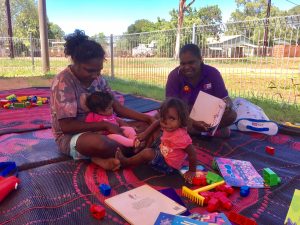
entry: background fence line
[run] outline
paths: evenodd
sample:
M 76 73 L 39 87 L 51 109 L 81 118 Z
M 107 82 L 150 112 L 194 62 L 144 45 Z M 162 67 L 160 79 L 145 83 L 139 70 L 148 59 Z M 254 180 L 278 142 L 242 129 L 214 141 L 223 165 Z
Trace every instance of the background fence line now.
M 180 45 L 193 42 L 200 47 L 205 63 L 216 67 L 221 73 L 231 95 L 236 96 L 269 99 L 277 102 L 300 105 L 300 15 L 293 16 L 277 17 L 257 20 L 216 24 L 218 25 L 195 25 L 191 27 L 182 28 Z M 122 79 L 164 87 L 169 72 L 179 64 L 177 59 L 173 58 L 175 47 L 177 29 L 171 30 L 109 36 L 96 40 L 105 48 L 107 59 L 104 67 L 103 74 Z M 32 38 L 27 39 L 0 37 L 0 76 L 25 76 L 42 75 L 42 68 L 40 54 L 40 40 Z M 70 63 L 69 59 L 64 57 L 64 40 L 49 40 L 49 49 L 51 73 L 57 73 Z M 10 59 L 9 44 L 12 40 L 14 44 L 14 59 Z

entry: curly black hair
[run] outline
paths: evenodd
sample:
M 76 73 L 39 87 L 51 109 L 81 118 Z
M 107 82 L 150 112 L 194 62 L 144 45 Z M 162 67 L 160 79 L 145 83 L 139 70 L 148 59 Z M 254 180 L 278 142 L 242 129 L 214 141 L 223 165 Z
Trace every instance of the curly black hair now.
M 113 95 L 109 92 L 99 91 L 100 92 L 95 92 L 89 95 L 86 100 L 86 105 L 90 110 L 92 112 L 97 113 L 97 112 L 99 109 L 103 111 L 107 110 L 106 109 L 109 105 L 114 99 Z
M 76 29 L 74 32 L 68 35 L 64 38 L 66 42 L 64 46 L 64 52 L 66 56 L 70 56 L 74 63 L 84 63 L 92 59 L 98 58 L 103 59 L 105 58 L 105 52 L 101 45 L 95 41 L 94 40 L 90 40 L 88 36 L 87 35 L 86 36 L 84 31 Z
M 177 112 L 179 117 L 180 123 L 180 127 L 186 127 L 188 124 L 189 115 L 188 108 L 187 104 L 180 99 L 179 98 L 175 98 L 171 97 L 173 98 L 167 98 L 161 105 L 159 110 L 160 118 L 164 119 L 167 112 L 169 108 L 174 108 Z
M 191 53 L 198 58 L 201 58 L 201 53 L 200 49 L 197 45 L 189 43 L 189 44 L 184 45 L 180 50 L 179 55 L 180 56 L 184 53 L 189 52 Z

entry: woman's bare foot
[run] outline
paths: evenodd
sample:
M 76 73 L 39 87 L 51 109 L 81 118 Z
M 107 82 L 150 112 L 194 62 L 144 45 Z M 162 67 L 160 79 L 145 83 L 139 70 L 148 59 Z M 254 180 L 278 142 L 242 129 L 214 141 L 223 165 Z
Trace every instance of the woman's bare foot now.
M 109 159 L 97 158 L 95 157 L 91 159 L 93 163 L 97 164 L 97 165 L 106 170 L 108 170 L 115 171 L 119 169 L 121 164 L 119 159 L 115 158 L 107 158 Z
M 118 148 L 117 152 L 116 150 L 115 158 L 119 160 L 122 167 L 126 167 L 128 163 L 127 164 L 128 159 L 123 155 L 122 151 Z

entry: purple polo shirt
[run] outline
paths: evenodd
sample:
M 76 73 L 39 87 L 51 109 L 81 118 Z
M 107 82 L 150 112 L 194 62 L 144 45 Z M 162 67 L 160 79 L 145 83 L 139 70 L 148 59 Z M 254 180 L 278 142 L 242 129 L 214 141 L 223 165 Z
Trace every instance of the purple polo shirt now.
M 181 99 L 189 105 L 190 109 L 194 104 L 199 92 L 202 91 L 222 99 L 228 96 L 228 92 L 226 88 L 220 72 L 215 68 L 205 64 L 201 64 L 201 78 L 198 83 L 194 86 L 190 83 L 188 81 L 185 76 L 179 73 L 179 67 L 176 68 L 169 74 L 166 86 L 166 97 L 176 97 Z

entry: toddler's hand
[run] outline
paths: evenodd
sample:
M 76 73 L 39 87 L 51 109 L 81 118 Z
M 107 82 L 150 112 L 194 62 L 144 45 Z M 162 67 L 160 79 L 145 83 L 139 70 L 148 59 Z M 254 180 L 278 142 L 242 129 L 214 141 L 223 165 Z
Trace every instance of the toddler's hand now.
M 192 184 L 192 181 L 195 176 L 196 176 L 196 172 L 188 171 L 183 175 L 184 177 L 184 178 L 186 181 L 187 182 L 191 184 Z

